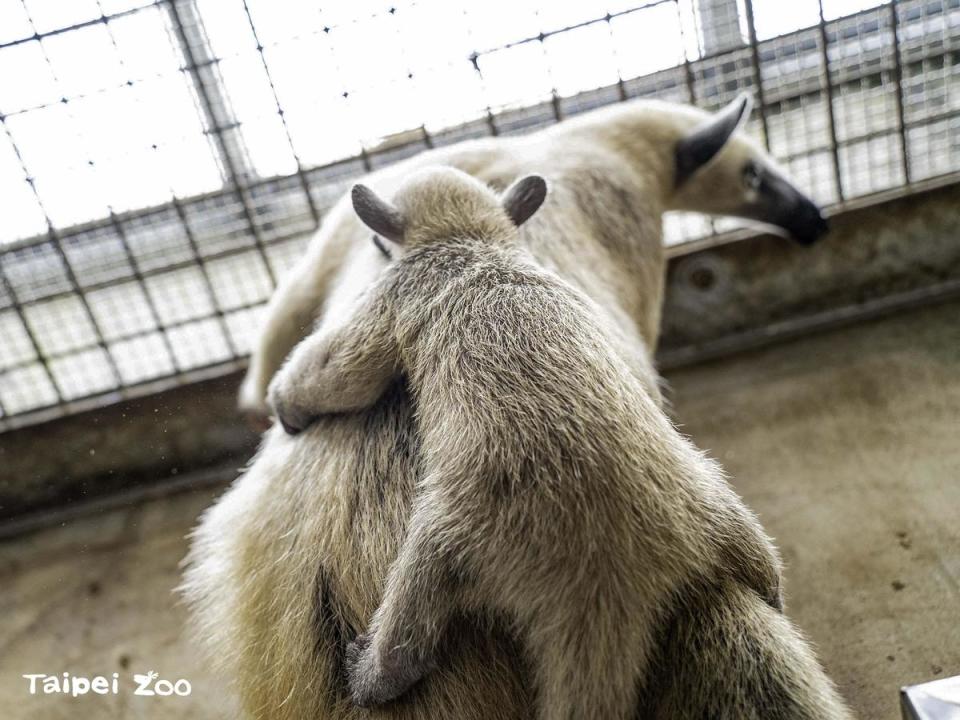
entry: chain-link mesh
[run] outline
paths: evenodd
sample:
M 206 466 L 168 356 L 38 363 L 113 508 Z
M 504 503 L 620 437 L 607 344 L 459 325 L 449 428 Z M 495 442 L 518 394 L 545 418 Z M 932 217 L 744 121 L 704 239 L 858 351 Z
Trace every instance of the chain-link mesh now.
M 260 309 L 284 271 L 296 261 L 321 216 L 355 177 L 421 151 L 474 137 L 525 133 L 586 110 L 636 97 L 659 97 L 715 109 L 746 88 L 759 100 L 750 126 L 811 196 L 828 205 L 960 171 L 960 0 L 902 0 L 870 6 L 870 0 L 680 0 L 553 3 L 524 0 L 503 4 L 442 0 L 341 2 L 325 6 L 264 0 L 114 0 L 16 0 L 0 5 L 0 204 L 0 430 L 235 367 L 248 352 Z M 668 241 L 679 242 L 731 226 L 695 216 L 679 215 L 666 219 Z

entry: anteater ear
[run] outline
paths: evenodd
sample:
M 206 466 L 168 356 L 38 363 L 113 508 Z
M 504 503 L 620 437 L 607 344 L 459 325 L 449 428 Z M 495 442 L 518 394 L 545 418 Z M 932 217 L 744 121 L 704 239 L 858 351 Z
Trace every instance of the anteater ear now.
M 354 210 L 363 223 L 380 236 L 396 243 L 402 243 L 404 231 L 404 219 L 399 210 L 379 197 L 368 186 L 357 184 L 352 187 L 351 197 Z
M 519 227 L 537 211 L 544 201 L 547 193 L 547 183 L 540 175 L 529 175 L 516 181 L 503 192 L 502 203 L 504 209 L 515 225 Z
M 677 143 L 675 154 L 675 187 L 679 187 L 701 167 L 710 161 L 722 148 L 732 135 L 749 116 L 753 103 L 752 95 L 744 91 L 736 98 L 706 121 L 692 130 Z

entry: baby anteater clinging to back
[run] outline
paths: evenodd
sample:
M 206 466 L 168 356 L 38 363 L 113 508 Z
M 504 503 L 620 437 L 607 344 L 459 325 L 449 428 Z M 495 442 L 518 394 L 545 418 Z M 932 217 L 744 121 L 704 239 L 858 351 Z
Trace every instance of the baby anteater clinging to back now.
M 780 607 L 780 563 L 773 545 L 714 464 L 677 432 L 612 345 L 602 317 L 587 297 L 554 274 L 536 265 L 519 241 L 517 228 L 538 210 L 548 190 L 537 175 L 518 180 L 500 196 L 475 179 L 451 168 L 432 168 L 411 176 L 389 204 L 360 184 L 353 189 L 353 205 L 361 220 L 390 244 L 394 260 L 339 327 L 318 332 L 300 344 L 271 387 L 271 402 L 288 433 L 301 430 L 319 414 L 362 409 L 375 402 L 396 373 L 405 373 L 415 403 L 424 464 L 404 542 L 390 570 L 382 601 L 367 629 L 348 649 L 350 693 L 359 705 L 378 704 L 399 696 L 428 672 L 450 617 L 462 612 L 507 617 L 529 660 L 541 719 L 633 717 L 660 635 L 678 591 L 688 586 L 735 582 Z

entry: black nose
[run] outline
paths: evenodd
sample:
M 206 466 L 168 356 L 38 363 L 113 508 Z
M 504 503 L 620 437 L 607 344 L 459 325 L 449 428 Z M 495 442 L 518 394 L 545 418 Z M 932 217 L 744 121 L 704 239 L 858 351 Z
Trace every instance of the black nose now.
M 802 245 L 807 246 L 811 245 L 828 232 L 829 226 L 819 207 L 812 202 L 804 198 L 798 207 L 793 212 L 785 228 L 790 234 L 793 239 Z

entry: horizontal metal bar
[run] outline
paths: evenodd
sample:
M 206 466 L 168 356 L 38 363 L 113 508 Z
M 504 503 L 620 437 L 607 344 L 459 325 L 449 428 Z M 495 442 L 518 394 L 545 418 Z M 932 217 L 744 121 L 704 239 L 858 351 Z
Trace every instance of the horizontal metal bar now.
M 191 73 L 199 71 L 235 57 L 240 57 L 239 53 L 218 57 L 214 57 L 208 60 L 185 64 L 168 72 L 150 74 L 135 79 L 131 78 L 121 84 L 99 89 L 90 93 L 82 93 L 66 99 L 69 101 L 78 100 L 121 89 L 137 82 L 147 81 L 169 76 L 175 73 Z M 686 64 L 694 63 L 700 66 L 723 58 L 737 51 L 735 50 L 726 50 L 704 55 L 692 61 L 688 60 Z M 61 103 L 62 99 L 57 100 L 6 113 L 6 117 L 13 117 L 19 114 L 52 107 Z M 909 61 L 908 66 L 920 65 L 923 61 L 942 57 L 951 51 L 947 50 L 923 55 Z M 760 41 L 759 46 L 771 45 L 775 41 L 795 35 L 800 35 L 816 28 L 816 25 L 809 28 L 795 31 L 777 37 L 777 38 Z M 895 70 L 895 62 L 891 63 L 880 68 L 871 68 L 870 76 L 882 70 Z M 868 10 L 843 18 L 829 21 L 828 26 L 843 20 L 872 12 Z M 450 61 L 436 67 L 451 67 L 458 63 Z M 526 38 L 525 42 L 538 41 L 539 37 Z M 164 4 L 172 0 L 160 0 L 156 5 Z M 477 53 L 467 58 L 475 62 Z M 606 18 L 600 18 L 590 22 L 603 22 Z M 677 0 L 661 0 L 658 4 L 669 1 L 675 2 Z M 620 14 L 637 11 L 635 10 L 625 11 Z M 877 52 L 883 52 L 881 47 Z M 265 48 L 271 47 L 268 43 Z
M 101 349 L 115 386 L 122 386 L 122 378 L 115 359 L 110 353 L 104 341 L 100 323 L 90 307 L 87 298 L 79 289 L 79 283 L 74 269 L 63 247 L 62 238 L 53 223 L 33 180 L 29 169 L 5 119 L 0 120 L 20 169 L 29 186 L 47 227 L 46 237 L 63 267 L 64 274 L 70 287 L 74 290 L 85 317 L 97 340 L 97 345 Z M 32 29 L 35 26 L 24 1 L 20 0 Z M 10 286 L 11 301 L 17 301 L 16 287 Z M 43 56 L 49 66 L 50 59 L 44 50 Z M 62 390 L 57 382 L 53 384 L 58 393 Z M 51 69 L 54 82 L 59 83 L 58 79 Z M 23 317 L 24 326 L 28 326 L 27 319 Z
M 418 142 L 409 142 L 381 150 L 377 149 L 365 150 L 361 153 L 326 164 L 305 166 L 303 171 L 306 175 L 360 162 L 364 167 L 373 168 L 372 159 L 409 147 L 418 146 Z M 45 242 L 45 236 L 39 235 L 13 241 L 0 246 L 0 254 Z M 909 129 L 948 119 L 956 115 L 958 111 L 946 111 L 915 120 L 906 121 L 905 127 Z M 291 176 L 281 175 L 251 180 L 238 185 L 247 190 L 254 191 L 271 184 L 289 179 Z M 170 202 L 132 211 L 117 214 L 121 219 L 144 216 L 163 211 L 173 206 Z M 233 189 L 227 188 L 180 200 L 185 204 L 192 203 L 233 194 Z M 821 90 L 818 86 L 816 89 L 796 94 L 768 103 L 768 107 L 775 107 L 779 104 L 820 94 Z M 65 235 L 72 235 L 101 227 L 106 223 L 101 219 L 66 229 Z M 846 138 L 838 142 L 843 145 L 882 134 L 882 130 Z M 580 96 L 588 96 L 592 94 L 615 89 L 617 85 L 612 85 L 585 92 Z M 943 54 L 912 61 L 908 65 L 920 63 Z M 858 83 L 862 78 L 845 81 L 844 85 Z M 797 155 L 787 155 L 780 159 L 792 159 Z M 877 74 L 875 70 L 865 77 Z M 663 72 L 673 72 L 674 68 Z M 494 116 L 488 119 L 496 121 Z M 455 131 L 456 127 L 448 130 Z
M 113 20 L 139 13 L 146 10 L 163 4 L 171 0 L 156 0 L 147 4 L 110 14 L 104 14 L 86 21 L 44 32 L 36 32 L 31 35 L 11 41 L 0 43 L 0 51 L 30 42 L 42 40 L 69 32 L 107 23 Z
M 234 256 L 257 251 L 254 245 L 243 245 L 201 255 L 199 258 L 191 258 L 161 266 L 142 270 L 141 275 L 144 280 L 182 270 L 196 267 L 198 262 L 209 263 Z M 107 288 L 135 281 L 134 276 L 130 275 L 123 278 L 113 278 L 83 285 L 81 291 L 88 294 Z M 22 307 L 36 306 L 75 295 L 77 291 L 71 290 L 59 291 L 21 302 Z M 288 242 L 298 237 L 303 237 L 312 233 L 299 230 L 290 233 L 264 239 L 264 247 L 270 247 Z
M 168 323 L 126 333 L 122 333 L 105 340 L 108 345 L 114 345 L 146 337 L 157 335 L 167 338 L 169 331 L 190 325 L 217 319 L 216 313 L 202 315 L 174 321 Z M 99 342 L 81 344 L 62 351 L 46 353 L 43 357 L 49 361 L 68 358 L 99 347 Z M 267 300 L 261 300 L 235 306 L 222 310 L 223 316 L 228 316 L 264 305 Z M 3 368 L 3 372 L 12 372 L 36 364 L 37 358 L 17 362 Z M 181 373 L 171 349 L 171 365 L 174 369 L 173 374 Z M 224 326 L 223 331 L 229 341 L 229 329 Z M 238 356 L 234 354 L 231 360 Z
M 900 185 L 863 195 L 849 198 L 842 202 L 825 207 L 824 214 L 829 218 L 851 211 L 880 205 L 930 191 L 960 184 L 960 169 L 927 178 L 914 180 L 910 185 Z M 752 226 L 744 226 L 725 232 L 665 247 L 667 258 L 674 258 L 692 254 L 710 248 L 740 242 L 764 233 Z
M 62 389 L 51 371 L 47 357 L 45 356 L 33 330 L 27 320 L 22 306 L 19 302 L 0 258 L 0 282 L 9 296 L 11 303 L 11 309 L 15 314 L 23 327 L 29 343 L 35 355 L 31 363 L 40 363 L 45 376 L 50 383 L 58 402 L 63 402 L 64 396 Z M 7 372 L 9 368 L 3 368 L 0 372 L 0 377 Z
M 143 5 L 109 14 L 102 14 L 89 20 L 48 31 L 33 34 L 0 44 L 0 50 L 24 44 L 29 42 L 43 40 L 47 38 L 105 23 L 170 3 L 176 0 L 156 0 Z M 323 31 L 295 34 L 285 38 L 285 42 L 320 35 Z M 333 24 L 326 26 L 326 31 L 331 31 L 349 23 Z M 372 19 L 385 14 L 381 12 L 369 13 L 367 18 Z M 267 47 L 278 46 L 279 42 L 267 44 Z
M 206 293 L 230 352 L 233 357 L 239 357 L 239 353 L 226 320 L 224 311 L 215 291 L 207 263 L 208 261 L 201 252 L 194 233 L 191 229 L 182 204 L 174 197 L 173 204 L 180 224 L 183 228 L 184 233 L 191 251 L 191 261 L 185 261 L 184 265 L 192 261 L 200 271 Z M 147 292 L 145 278 L 143 284 L 145 293 Z
M 22 515 L 0 519 L 0 543 L 46 528 L 61 527 L 86 517 L 98 516 L 115 509 L 128 508 L 136 504 L 189 492 L 226 485 L 237 476 L 236 462 L 227 462 L 221 466 L 163 477 L 154 483 L 136 485 L 128 489 L 91 499 L 76 500 L 64 505 L 32 511 Z
M 880 299 L 772 324 L 764 327 L 692 346 L 671 350 L 658 355 L 658 366 L 661 371 L 668 371 L 789 340 L 808 334 L 833 329 L 884 316 L 896 312 L 960 298 L 960 279 L 885 297 Z M 121 390 L 97 393 L 33 409 L 0 420 L 0 433 L 99 406 L 107 400 L 114 402 L 153 394 L 168 388 L 192 383 L 246 369 L 246 359 L 231 359 L 195 367 L 185 372 L 157 376 L 124 386 Z
M 246 358 L 214 362 L 198 366 L 177 374 L 171 374 L 150 378 L 123 386 L 117 389 L 69 400 L 63 403 L 46 405 L 0 419 L 0 433 L 44 422 L 122 401 L 149 396 L 177 387 L 220 377 L 246 368 L 248 363 Z
M 960 298 L 960 279 L 945 282 L 932 286 L 894 294 L 855 305 L 836 308 L 809 315 L 797 317 L 708 341 L 659 353 L 657 357 L 658 368 L 662 371 L 668 371 L 764 347 L 814 333 L 835 329 L 886 316 L 893 313 L 948 301 Z
M 121 222 L 130 222 L 152 216 L 171 212 L 175 207 L 175 203 L 179 202 L 184 208 L 190 208 L 235 195 L 236 189 L 229 187 L 184 199 L 173 200 L 138 210 L 116 213 Z M 47 240 L 46 233 L 0 245 L 0 256 L 44 244 Z M 104 219 L 99 219 L 80 225 L 73 226 L 63 231 L 64 239 L 70 239 L 89 233 L 95 233 L 109 226 L 110 222 Z M 244 185 L 245 190 L 254 192 L 272 184 L 289 180 L 291 176 L 274 176 L 257 180 Z M 349 163 L 359 161 L 359 156 L 350 159 Z M 271 239 L 264 238 L 265 244 L 271 244 Z M 337 167 L 333 165 L 317 168 L 322 169 Z M 306 170 L 307 174 L 314 170 Z
M 648 9 L 671 2 L 676 2 L 676 0 L 654 0 L 643 5 L 607 14 L 603 16 L 584 21 L 561 28 L 542 32 L 535 36 L 531 36 L 473 53 L 478 57 L 503 51 L 534 42 L 541 42 L 551 37 L 604 22 L 609 22 L 614 19 Z
M 165 213 L 175 209 L 175 203 L 171 201 L 163 204 L 140 210 L 116 214 L 121 223 Z M 960 115 L 960 109 L 946 111 L 905 122 L 906 131 L 944 121 Z M 48 242 L 47 234 L 43 234 L 9 243 L 0 247 L 0 255 L 11 253 Z M 839 139 L 838 146 L 843 147 L 895 133 L 897 129 L 892 127 Z M 110 225 L 109 220 L 98 220 L 72 229 L 63 235 L 66 240 L 78 235 L 103 229 Z M 184 208 L 233 194 L 231 190 L 218 190 L 186 200 L 177 200 Z M 790 162 L 796 159 L 831 150 L 829 145 L 817 145 L 778 157 L 783 162 Z M 245 185 L 246 189 L 254 192 L 272 184 L 289 180 L 290 176 L 273 176 L 260 179 Z M 306 168 L 305 174 L 360 162 L 362 157 L 358 155 L 331 164 Z M 144 271 L 144 276 L 148 277 L 191 266 L 189 260 Z M 249 251 L 250 245 L 203 255 L 209 261 Z M 302 234 L 300 230 L 272 238 L 264 238 L 264 245 L 269 246 L 282 243 Z M 26 301 L 25 306 L 56 298 L 70 293 L 53 293 L 34 300 Z M 86 290 L 91 291 L 115 284 L 116 280 L 84 285 Z M 389 149 L 392 151 L 416 145 L 417 143 L 410 143 Z M 371 157 L 379 156 L 379 151 L 373 151 Z M 321 213 L 328 208 L 320 208 Z M 818 93 L 809 93 L 812 97 Z
M 164 72 L 160 72 L 131 77 L 121 83 L 98 89 L 88 93 L 79 93 L 65 99 L 69 102 L 91 98 L 105 93 L 117 91 L 137 84 L 171 76 L 175 74 L 194 73 L 242 56 L 239 51 L 214 57 L 207 60 L 183 64 Z M 690 60 L 686 60 L 685 64 L 701 66 L 717 61 L 746 48 L 746 47 L 709 53 Z M 5 114 L 6 117 L 14 117 L 21 114 L 45 109 L 62 104 L 64 97 L 52 101 L 10 111 Z M 800 35 L 817 27 L 812 26 L 758 42 L 761 48 L 793 35 Z M 912 59 L 907 63 L 908 67 L 920 64 L 925 60 L 942 57 L 951 51 L 947 50 L 928 54 Z M 877 10 L 873 8 L 852 15 L 828 21 L 829 25 Z M 432 69 L 447 68 L 457 66 L 460 61 L 452 60 L 431 67 Z M 871 75 L 883 70 L 894 70 L 896 65 L 892 62 L 887 66 L 871 69 Z M 648 5 L 633 9 L 612 14 L 611 18 L 637 11 L 652 6 Z M 264 51 L 279 46 L 287 40 L 263 44 Z M 174 0 L 158 0 L 157 2 L 141 9 L 164 5 Z M 606 21 L 605 16 L 583 24 L 593 24 Z M 533 36 L 521 41 L 526 43 L 539 40 L 539 36 Z M 483 53 L 475 53 L 466 59 L 472 61 Z M 655 5 L 678 0 L 659 0 Z M 509 46 L 504 46 L 484 53 L 496 52 Z M 256 46 L 251 48 L 251 52 L 259 50 Z M 558 34 L 564 31 L 554 31 L 549 34 Z M 668 72 L 676 68 L 670 68 L 660 72 Z M 302 36 L 294 36 L 291 40 Z
M 875 130 L 865 133 L 851 136 L 837 140 L 837 147 L 842 148 L 888 135 L 901 135 L 910 130 L 931 125 L 956 117 L 960 114 L 960 108 L 929 115 L 917 120 L 905 121 L 902 129 L 895 125 L 888 128 Z M 832 151 L 831 144 L 814 146 L 810 148 L 777 157 L 782 162 L 787 162 L 817 153 Z M 903 183 L 908 186 L 912 184 L 912 180 Z
M 713 237 L 702 242 L 691 242 L 668 249 L 668 256 L 676 257 L 700 251 L 707 248 L 738 241 L 764 234 L 761 230 L 750 228 L 741 228 L 734 231 Z M 902 188 L 894 188 L 848 201 L 842 206 L 837 206 L 832 214 L 849 211 L 888 202 L 911 195 Z M 917 182 L 917 191 L 927 191 L 960 183 L 960 171 L 950 174 Z M 110 345 L 157 334 L 159 330 L 155 327 L 129 333 L 125 333 L 109 339 Z M 68 357 L 96 347 L 96 344 L 85 344 L 62 352 L 46 354 L 46 359 L 53 360 Z M 202 315 L 172 322 L 166 325 L 166 329 L 173 329 L 213 319 L 212 315 Z M 263 300 L 239 305 L 224 309 L 223 313 L 227 316 L 262 306 L 267 301 Z M 5 371 L 12 371 L 35 364 L 36 359 L 30 359 L 7 367 Z M 174 377 L 177 373 L 164 376 L 156 376 L 142 382 L 151 382 L 168 377 Z M 231 361 L 227 360 L 216 362 L 204 367 L 220 366 Z M 685 357 L 694 351 L 692 350 L 680 352 L 680 356 Z M 182 267 L 193 267 L 193 263 L 185 260 Z M 90 397 L 98 397 L 112 393 L 94 393 Z M 668 362 L 681 362 L 671 356 L 667 356 Z M 78 397 L 68 402 L 75 402 L 86 399 L 86 397 Z M 48 410 L 52 405 L 37 410 Z M 103 283 L 107 287 L 113 283 Z
M 835 308 L 828 311 L 769 324 L 755 330 L 725 336 L 719 339 L 662 351 L 658 356 L 658 368 L 671 369 L 784 340 L 901 310 L 954 299 L 960 295 L 960 278 L 909 291 L 897 293 L 854 305 Z M 246 360 L 235 359 L 210 363 L 182 373 L 147 379 L 116 391 L 106 392 L 34 409 L 0 420 L 0 432 L 38 423 L 125 399 L 144 396 L 171 388 L 225 375 L 246 368 Z M 703 242 L 667 249 L 672 261 L 717 247 L 724 242 L 721 235 Z M 858 199 L 849 202 L 847 210 L 859 210 L 873 204 L 909 196 L 901 189 L 876 194 L 873 203 Z M 949 178 L 917 182 L 923 191 L 935 191 L 960 182 L 960 172 Z M 761 234 L 756 231 L 739 231 L 727 234 L 726 244 Z
M 44 294 L 21 303 L 15 295 L 18 287 L 9 287 L 15 311 L 43 305 L 59 298 L 79 296 L 93 322 L 86 297 L 88 293 L 122 283 L 136 283 L 146 294 L 153 327 L 111 337 L 109 345 L 160 334 L 170 348 L 169 330 L 216 318 L 233 358 L 214 362 L 203 367 L 222 367 L 236 360 L 237 352 L 226 320 L 229 314 L 242 312 L 262 305 L 261 300 L 237 305 L 225 311 L 220 305 L 205 263 L 253 251 L 259 254 L 273 280 L 272 260 L 266 247 L 290 241 L 306 232 L 298 222 L 310 218 L 316 226 L 327 199 L 323 194 L 319 203 L 314 196 L 316 189 L 338 188 L 341 182 L 367 171 L 406 155 L 407 151 L 443 143 L 446 132 L 454 135 L 460 129 L 469 134 L 477 127 L 477 119 L 438 133 L 436 139 L 423 125 L 421 138 L 361 150 L 353 157 L 309 167 L 302 165 L 271 75 L 266 51 L 305 34 L 268 44 L 262 43 L 246 0 L 242 0 L 255 46 L 224 56 L 229 59 L 257 52 L 273 94 L 275 112 L 279 115 L 297 168 L 293 174 L 260 179 L 254 177 L 254 166 L 245 164 L 245 152 L 241 137 L 244 124 L 231 116 L 228 123 L 220 112 L 219 93 L 226 92 L 217 66 L 224 58 L 214 56 L 202 30 L 202 23 L 193 0 L 160 0 L 112 15 L 105 14 L 84 23 L 0 45 L 0 49 L 99 24 L 110 30 L 110 20 L 160 6 L 168 9 L 186 57 L 175 72 L 187 73 L 193 81 L 201 108 L 206 112 L 205 134 L 211 135 L 218 147 L 226 181 L 223 188 L 196 198 L 180 200 L 175 194 L 170 202 L 101 219 L 60 232 L 51 225 L 49 233 L 0 246 L 0 261 L 25 248 L 49 242 L 60 255 L 72 286 L 68 290 Z M 906 29 L 922 24 L 925 18 L 904 20 L 904 28 L 899 28 L 895 5 L 890 6 L 893 24 L 892 47 L 883 19 L 888 18 L 887 9 L 869 8 L 844 18 L 825 21 L 821 2 L 818 24 L 763 41 L 757 39 L 750 0 L 745 0 L 750 42 L 739 48 L 709 53 L 692 61 L 686 60 L 680 66 L 626 81 L 620 75 L 616 84 L 583 92 L 567 100 L 553 90 L 550 101 L 524 108 L 486 108 L 485 118 L 490 133 L 512 132 L 561 120 L 565 111 L 577 111 L 577 102 L 587 105 L 626 99 L 630 95 L 684 87 L 683 79 L 677 71 L 684 70 L 687 90 L 693 100 L 700 86 L 701 101 L 711 102 L 727 92 L 720 82 L 735 78 L 725 70 L 725 63 L 735 64 L 738 81 L 752 70 L 765 139 L 769 142 L 768 116 L 797 99 L 826 96 L 830 122 L 830 144 L 787 153 L 782 159 L 787 162 L 816 153 L 829 153 L 840 201 L 829 207 L 830 215 L 871 197 L 890 196 L 888 191 L 844 201 L 839 149 L 876 138 L 899 134 L 906 184 L 894 189 L 905 195 L 921 186 L 911 184 L 906 139 L 907 131 L 958 116 L 960 110 L 938 112 L 908 121 L 901 84 L 929 61 L 950 56 L 957 50 L 920 38 L 921 53 L 907 60 L 908 52 L 900 50 L 919 46 L 913 38 L 900 45 L 900 29 L 904 38 L 911 36 Z M 186 210 L 207 200 L 237 199 L 246 220 L 244 237 L 251 236 L 253 243 L 204 255 L 201 250 L 202 239 L 190 236 L 191 258 L 145 270 L 125 238 L 125 222 L 175 209 L 186 233 L 191 234 Z M 889 129 L 873 130 L 838 139 L 833 110 L 834 93 L 878 76 L 886 86 L 892 78 L 896 81 L 899 105 L 897 126 Z M 66 239 L 112 227 L 121 241 L 130 269 L 123 276 L 81 287 L 61 246 Z M 200 315 L 164 326 L 148 292 L 148 279 L 180 270 L 200 266 L 213 309 Z M 483 56 L 534 42 L 542 44 L 549 38 L 605 22 L 611 27 L 611 20 L 673 1 L 679 13 L 678 0 L 658 0 L 527 37 L 475 53 L 468 58 L 478 73 Z M 793 51 L 806 55 L 820 53 L 819 77 L 812 78 L 808 89 L 806 69 L 785 83 L 788 89 L 781 88 L 777 79 L 765 78 L 760 70 Z M 45 356 L 37 345 L 36 358 L 13 365 L 12 370 L 70 357 L 95 347 L 102 347 L 113 364 L 113 358 L 98 325 L 94 329 L 100 335 L 97 343 Z M 857 54 L 847 52 L 856 39 L 844 36 L 846 29 L 878 36 L 883 46 Z M 56 406 L 35 412 L 49 412 L 54 408 L 75 407 L 88 399 L 124 396 L 123 380 L 117 376 L 119 390 L 97 393 L 64 403 L 62 396 Z M 880 27 L 851 24 L 850 17 L 881 17 Z M 843 57 L 831 60 L 826 51 L 828 42 L 843 45 Z M 172 381 L 186 376 L 176 368 L 176 361 L 171 348 Z M 819 45 L 811 50 L 808 46 L 810 30 L 818 31 Z M 291 180 L 299 182 L 300 198 L 306 197 L 306 212 L 300 213 L 301 204 Z M 232 223 L 234 206 L 223 208 L 223 223 Z M 157 217 L 156 229 L 167 229 L 168 218 Z M 232 241 L 229 234 L 209 238 L 209 242 Z M 95 93 L 60 99 L 67 104 Z M 20 292 L 32 294 L 36 287 L 19 285 Z M 30 112 L 36 107 L 14 111 L 10 116 Z M 871 64 L 865 73 L 859 65 L 867 59 Z M 168 76 L 172 73 L 147 74 L 147 78 Z M 104 260 L 112 259 L 109 248 L 104 248 Z M 273 237 L 265 238 L 268 228 L 277 230 Z M 331 171 L 329 178 L 309 177 Z M 224 106 L 229 114 L 229 101 L 224 94 Z M 167 376 L 143 381 L 153 384 Z M 343 175 L 332 175 L 341 167 L 346 171 Z M 31 416 L 32 410 L 11 417 Z M 326 34 L 337 28 L 333 26 L 322 29 Z M 278 218 L 286 212 L 291 222 Z M 257 118 L 269 117 L 274 112 L 265 112 Z M 960 179 L 960 172 L 946 174 Z M 679 31 L 685 33 L 682 16 Z M 276 186 L 259 197 L 258 192 Z M 612 89 L 616 96 L 604 97 Z M 271 218 L 264 223 L 263 212 Z M 369 17 L 385 14 L 377 11 Z M 546 109 L 544 118 L 537 114 Z
M 215 58 L 208 61 L 191 64 L 183 64 L 173 67 L 168 71 L 151 73 L 143 75 L 128 77 L 128 79 L 118 84 L 114 84 L 85 93 L 81 93 L 65 98 L 61 97 L 51 101 L 9 111 L 5 115 L 6 119 L 29 113 L 44 110 L 64 104 L 93 98 L 108 93 L 126 89 L 135 85 L 180 74 L 189 74 L 193 72 L 217 65 L 221 62 L 221 58 Z M 172 0 L 161 0 L 166 3 Z

